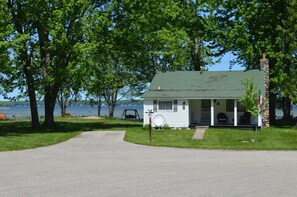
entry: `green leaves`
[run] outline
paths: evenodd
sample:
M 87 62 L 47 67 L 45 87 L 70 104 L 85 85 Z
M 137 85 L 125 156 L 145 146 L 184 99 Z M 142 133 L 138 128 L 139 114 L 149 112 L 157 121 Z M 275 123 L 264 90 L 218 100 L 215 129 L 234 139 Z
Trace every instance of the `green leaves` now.
M 256 117 L 260 114 L 260 110 L 262 107 L 263 106 L 258 106 L 257 103 L 259 96 L 261 93 L 260 89 L 257 88 L 255 79 L 253 78 L 250 79 L 247 77 L 242 80 L 242 84 L 244 85 L 246 90 L 245 94 L 243 94 L 242 99 L 239 100 L 240 103 L 244 106 L 247 111 L 247 112 L 251 113 L 252 117 Z M 264 103 L 263 101 L 262 103 Z

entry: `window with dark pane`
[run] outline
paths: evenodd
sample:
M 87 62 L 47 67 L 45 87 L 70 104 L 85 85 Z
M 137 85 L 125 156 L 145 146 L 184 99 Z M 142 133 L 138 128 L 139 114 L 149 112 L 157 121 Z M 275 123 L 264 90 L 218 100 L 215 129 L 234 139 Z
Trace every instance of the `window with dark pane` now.
M 229 112 L 233 112 L 234 110 L 234 100 L 232 99 L 227 99 L 226 102 L 226 111 Z M 237 102 L 237 110 L 238 112 L 242 112 L 244 111 L 244 107 L 241 103 Z
M 172 110 L 172 101 L 159 101 L 159 110 Z

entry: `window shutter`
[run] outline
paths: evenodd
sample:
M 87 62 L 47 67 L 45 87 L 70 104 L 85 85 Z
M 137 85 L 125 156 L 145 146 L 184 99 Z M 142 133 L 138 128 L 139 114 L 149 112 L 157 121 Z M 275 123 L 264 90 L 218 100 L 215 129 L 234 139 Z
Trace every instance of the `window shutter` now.
M 172 111 L 177 112 L 178 110 L 178 101 L 176 100 L 174 100 L 174 110 Z
M 157 100 L 153 100 L 153 111 L 156 112 L 157 112 L 157 104 L 158 106 Z

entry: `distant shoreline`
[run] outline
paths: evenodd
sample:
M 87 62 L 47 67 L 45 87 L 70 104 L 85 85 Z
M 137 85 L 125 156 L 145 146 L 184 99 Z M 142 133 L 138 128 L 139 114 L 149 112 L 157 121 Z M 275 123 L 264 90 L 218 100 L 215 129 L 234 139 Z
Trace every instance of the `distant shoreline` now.
M 26 118 L 30 118 L 31 114 L 30 113 L 30 107 L 31 106 L 28 105 L 24 106 L 0 106 L 0 113 L 4 113 L 6 117 Z M 98 116 L 97 107 L 95 106 L 85 105 L 87 106 L 69 106 L 67 109 L 67 113 L 70 113 L 71 116 L 76 117 L 83 117 Z M 143 116 L 143 105 L 117 105 L 114 112 L 114 117 L 121 118 L 124 109 L 137 109 L 141 119 Z M 107 106 L 102 106 L 101 111 L 101 115 L 99 116 L 108 116 L 108 110 Z M 38 106 L 38 113 L 39 117 L 45 116 L 44 115 L 44 107 L 42 106 Z M 55 106 L 54 116 L 61 116 L 61 110 L 59 106 Z
M 30 105 L 29 101 L 0 101 L 0 107 L 20 106 L 30 106 Z M 143 105 L 143 100 L 119 100 L 121 101 L 117 101 L 117 105 L 123 106 L 136 105 Z M 73 106 L 97 106 L 96 103 L 93 102 L 89 100 L 85 100 L 87 101 L 80 101 L 74 102 L 70 105 Z M 40 106 L 44 106 L 44 102 L 42 101 L 37 101 L 37 105 Z M 102 106 L 104 106 L 108 104 L 104 101 L 102 101 Z M 59 106 L 58 102 L 57 104 L 56 102 L 56 106 Z

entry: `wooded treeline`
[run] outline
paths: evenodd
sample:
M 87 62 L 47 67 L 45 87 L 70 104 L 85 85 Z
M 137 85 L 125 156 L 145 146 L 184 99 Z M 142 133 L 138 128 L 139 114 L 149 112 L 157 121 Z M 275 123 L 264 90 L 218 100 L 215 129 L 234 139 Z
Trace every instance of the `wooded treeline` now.
M 0 92 L 5 96 L 16 88 L 21 91 L 20 98 L 29 99 L 31 108 L 32 126 L 36 127 L 40 126 L 37 107 L 37 100 L 44 100 L 45 112 L 45 120 L 43 124 L 48 127 L 54 124 L 53 110 L 57 100 L 61 107 L 61 111 L 65 113 L 70 101 L 79 99 L 80 92 L 83 92 L 98 105 L 99 113 L 102 99 L 109 105 L 109 116 L 113 116 L 114 106 L 121 95 L 126 98 L 140 95 L 158 71 L 191 70 L 203 70 L 217 58 L 228 52 L 232 52 L 236 58 L 233 63 L 241 64 L 248 69 L 259 69 L 259 60 L 264 52 L 270 60 L 270 87 L 272 87 L 270 98 L 271 118 L 273 123 L 274 115 L 275 99 L 281 99 L 285 118 L 290 118 L 291 101 L 296 102 L 297 94 L 296 64 L 297 14 L 297 0 L 277 0 L 273 1 L 255 0 L 219 0 L 215 1 L 197 0 L 95 0 L 0 0 Z
M 19 106 L 29 106 L 31 102 L 27 101 L 0 101 L 0 107 L 4 107 Z M 143 100 L 120 100 L 116 102 L 118 106 L 132 106 L 143 105 Z M 69 107 L 72 106 L 91 106 L 95 107 L 97 104 L 96 102 L 89 100 L 76 100 L 78 101 L 73 101 Z M 37 101 L 37 103 L 39 106 L 43 106 L 44 102 L 45 101 Z M 108 104 L 104 101 L 102 101 L 102 105 L 106 105 Z M 56 106 L 58 106 L 57 103 Z

